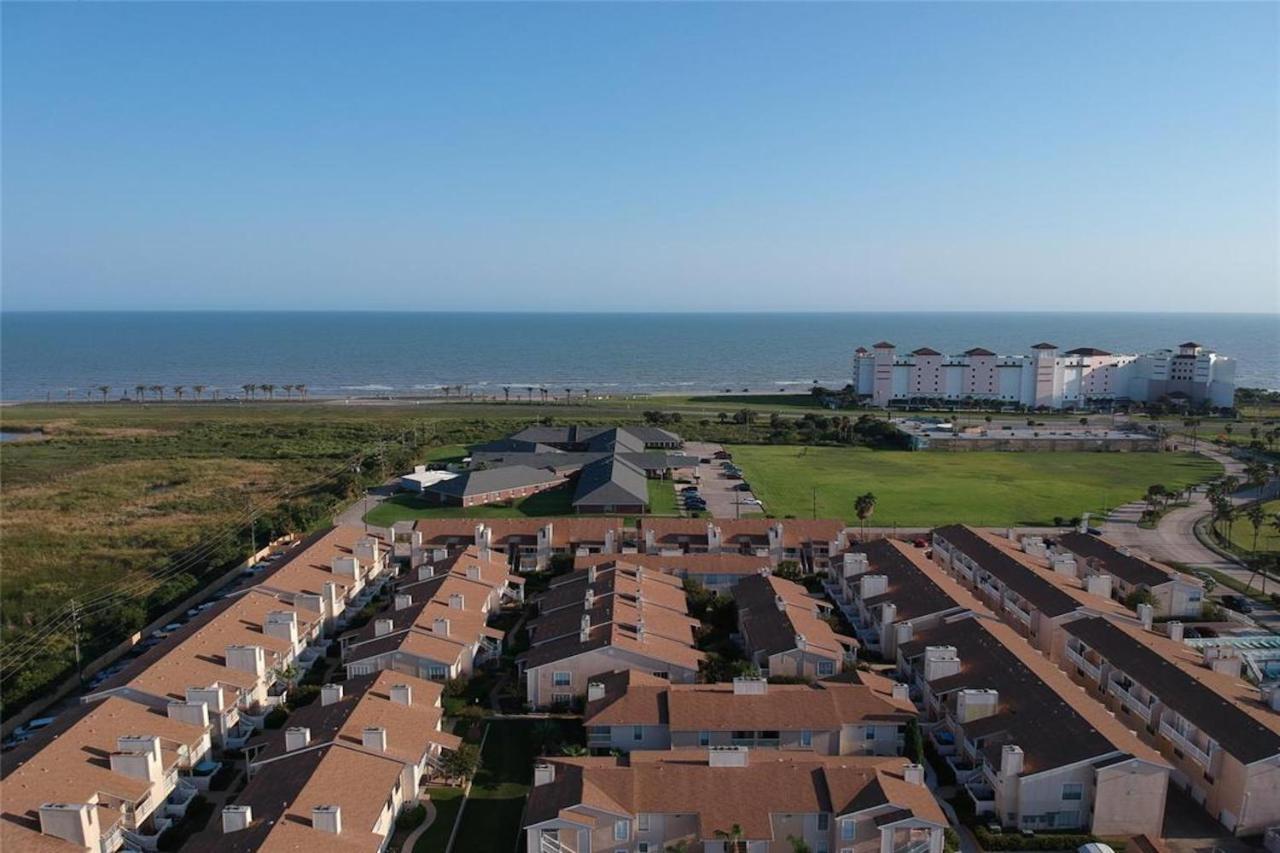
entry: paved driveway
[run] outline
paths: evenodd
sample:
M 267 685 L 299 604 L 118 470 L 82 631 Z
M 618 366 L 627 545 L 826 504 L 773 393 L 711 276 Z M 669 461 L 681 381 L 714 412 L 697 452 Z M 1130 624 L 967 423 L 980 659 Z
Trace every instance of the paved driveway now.
M 749 491 L 738 491 L 737 487 L 744 481 L 730 479 L 724 475 L 720 462 L 714 459 L 714 454 L 724 449 L 719 444 L 706 442 L 685 442 L 684 452 L 713 461 L 701 463 L 698 470 L 699 478 L 698 483 L 700 492 L 706 501 L 708 513 L 715 518 L 736 518 L 747 514 L 764 512 L 762 507 L 743 503 L 755 496 Z

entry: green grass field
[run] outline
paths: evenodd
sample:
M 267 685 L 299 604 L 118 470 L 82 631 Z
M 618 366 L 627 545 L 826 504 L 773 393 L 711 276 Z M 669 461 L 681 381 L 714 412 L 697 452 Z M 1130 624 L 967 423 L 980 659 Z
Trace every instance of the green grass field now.
M 650 504 L 650 515 L 680 515 L 676 497 L 674 483 L 670 480 L 661 480 L 649 479 L 648 484 L 648 492 Z
M 414 494 L 398 494 L 389 498 L 364 516 L 369 524 L 380 526 L 389 526 L 397 521 L 424 518 L 505 518 L 550 516 L 571 514 L 573 510 L 571 502 L 572 492 L 569 487 L 559 487 L 524 498 L 510 506 L 494 505 L 473 507 L 443 506 L 428 503 Z
M 1270 551 L 1280 551 L 1280 531 L 1271 523 L 1280 512 L 1280 499 L 1264 502 L 1263 507 L 1266 517 L 1262 526 L 1259 530 L 1257 541 L 1257 550 L 1261 552 Z M 1236 550 L 1246 555 L 1252 552 L 1254 544 L 1254 529 L 1252 523 L 1239 511 L 1231 528 L 1231 542 Z
M 1149 484 L 1160 483 L 1171 489 L 1217 475 L 1221 467 L 1204 457 L 1190 454 L 1121 453 L 905 452 L 819 447 L 740 445 L 730 448 L 754 490 L 772 516 L 811 517 L 816 489 L 817 517 L 839 517 L 854 521 L 854 497 L 870 490 L 878 497 L 871 525 L 932 526 L 958 521 L 987 526 L 1050 524 L 1055 516 L 1072 517 L 1141 498 Z
M 449 787 L 430 788 L 430 799 L 436 810 L 436 816 L 433 822 L 423 833 L 414 845 L 414 853 L 439 853 L 445 849 L 463 799 L 461 789 Z

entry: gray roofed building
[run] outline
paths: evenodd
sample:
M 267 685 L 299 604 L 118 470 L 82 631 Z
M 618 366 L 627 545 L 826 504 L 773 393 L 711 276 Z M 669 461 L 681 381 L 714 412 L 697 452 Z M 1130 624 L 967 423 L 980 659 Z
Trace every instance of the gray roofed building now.
M 556 486 L 563 482 L 563 478 L 551 470 L 523 465 L 509 465 L 500 467 L 471 470 L 450 479 L 441 481 L 424 488 L 423 494 L 446 503 L 460 504 L 464 506 L 521 498 Z
M 608 456 L 586 465 L 579 475 L 573 502 L 575 509 L 580 512 L 611 512 L 634 508 L 646 508 L 649 502 L 647 477 L 644 470 L 618 456 Z

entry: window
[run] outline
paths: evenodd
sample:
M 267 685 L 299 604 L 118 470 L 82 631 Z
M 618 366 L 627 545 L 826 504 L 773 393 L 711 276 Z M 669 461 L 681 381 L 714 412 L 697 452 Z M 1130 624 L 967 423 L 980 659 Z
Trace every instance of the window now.
M 620 820 L 614 823 L 614 841 L 625 841 L 630 839 L 630 820 Z
M 649 853 L 650 849 L 650 846 L 648 842 L 638 842 L 637 847 L 637 853 Z
M 647 814 L 641 814 L 637 816 L 637 832 L 647 832 L 650 828 L 650 816 Z
M 1065 801 L 1078 801 L 1082 799 L 1083 787 L 1081 783 L 1067 783 L 1063 785 L 1062 798 Z
M 710 740 L 709 731 L 698 731 L 698 746 L 709 746 Z
M 639 741 L 643 740 L 643 726 L 637 725 L 633 727 L 633 731 L 632 736 L 634 741 Z
M 826 832 L 829 828 L 829 815 L 826 813 L 819 813 L 817 817 L 817 829 L 821 832 Z
M 845 819 L 840 822 L 841 840 L 847 841 L 851 841 L 855 839 L 856 822 L 853 818 Z
M 567 671 L 555 671 L 553 674 L 552 684 L 557 687 L 566 686 L 571 686 L 572 682 L 572 673 Z
M 834 662 L 829 660 L 820 660 L 817 665 L 817 673 L 821 676 L 834 674 L 835 670 Z
M 428 678 L 433 680 L 437 679 L 441 680 L 447 678 L 447 669 L 444 665 L 433 664 L 428 666 Z
M 812 747 L 812 730 L 801 730 L 800 735 L 800 745 L 803 747 Z
M 665 679 L 669 679 L 669 671 L 656 671 L 652 673 L 655 677 Z
M 552 705 L 571 705 L 573 701 L 573 695 L 570 693 L 552 693 Z
M 876 736 L 876 728 L 873 726 L 867 726 L 864 731 L 864 736 L 865 740 L 870 741 L 875 740 Z

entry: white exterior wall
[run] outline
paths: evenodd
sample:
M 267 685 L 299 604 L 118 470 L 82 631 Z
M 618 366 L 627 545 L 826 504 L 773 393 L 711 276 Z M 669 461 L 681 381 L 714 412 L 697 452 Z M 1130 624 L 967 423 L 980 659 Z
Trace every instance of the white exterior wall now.
M 1005 403 L 1062 408 L 1083 405 L 1092 400 L 1124 399 L 1151 403 L 1172 392 L 1186 393 L 1195 403 L 1206 400 L 1215 407 L 1232 406 L 1235 388 L 1235 361 L 1201 349 L 1193 357 L 1175 359 L 1173 350 L 1163 350 L 1146 354 L 1060 355 L 1054 350 L 1033 351 L 1030 355 L 1002 356 L 933 356 L 897 355 L 895 349 L 881 349 L 854 357 L 852 380 L 857 394 L 871 397 L 877 406 L 894 400 L 929 396 L 953 401 L 968 397 Z

